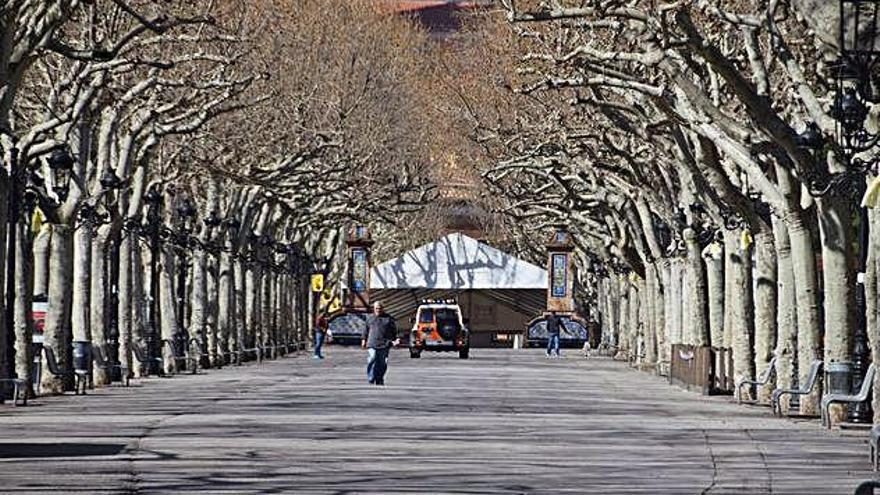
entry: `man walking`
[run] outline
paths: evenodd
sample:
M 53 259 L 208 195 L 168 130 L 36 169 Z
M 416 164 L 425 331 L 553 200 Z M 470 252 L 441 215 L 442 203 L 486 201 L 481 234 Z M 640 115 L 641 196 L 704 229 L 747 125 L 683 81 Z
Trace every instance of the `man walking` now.
M 313 358 L 318 359 L 323 359 L 322 348 L 325 337 L 328 327 L 328 321 L 326 312 L 320 312 L 315 319 L 314 338 L 314 353 Z
M 551 311 L 547 318 L 546 328 L 548 336 L 548 342 L 546 352 L 547 357 L 551 357 L 554 353 L 556 357 L 560 357 L 560 339 L 561 323 L 558 316 L 555 311 Z
M 395 321 L 391 316 L 384 312 L 382 304 L 378 301 L 373 304 L 373 313 L 367 316 L 367 326 L 362 336 L 362 347 L 368 350 L 367 376 L 369 383 L 376 385 L 384 385 L 384 377 L 387 370 L 387 360 L 390 347 L 399 343 Z

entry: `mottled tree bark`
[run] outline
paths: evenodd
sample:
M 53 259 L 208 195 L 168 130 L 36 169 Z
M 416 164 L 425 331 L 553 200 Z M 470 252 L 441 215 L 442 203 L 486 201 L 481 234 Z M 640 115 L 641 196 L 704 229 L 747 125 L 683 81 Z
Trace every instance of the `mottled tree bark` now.
M 122 232 L 119 247 L 119 271 L 117 283 L 117 302 L 116 315 L 119 334 L 119 360 L 122 365 L 133 371 L 141 366 L 134 366 L 134 360 L 132 348 L 134 337 L 133 323 L 134 317 L 133 299 L 134 269 L 132 248 L 133 242 L 132 233 Z
M 795 282 L 791 256 L 791 247 L 787 229 L 785 223 L 777 220 L 774 224 L 775 244 L 778 269 L 777 284 L 778 303 L 777 314 L 777 325 L 778 333 L 776 350 L 777 362 L 776 385 L 781 388 L 792 388 L 793 384 L 792 378 L 797 372 L 795 365 L 797 349 L 797 324 Z M 788 413 L 790 396 L 784 396 L 780 404 L 783 412 Z
M 90 293 L 89 300 L 90 307 L 89 314 L 89 326 L 91 333 L 93 346 L 99 346 L 106 350 L 110 340 L 106 307 L 106 297 L 108 293 L 107 264 L 107 248 L 109 241 L 110 225 L 102 225 L 95 230 L 91 245 L 92 250 L 91 255 Z M 107 370 L 103 370 L 95 367 L 93 373 L 95 385 L 101 386 L 110 384 L 111 377 Z M 99 352 L 95 348 L 93 352 Z
M 659 284 L 656 265 L 652 263 L 646 266 L 646 290 L 647 294 L 646 303 L 645 353 L 645 365 L 656 370 L 658 357 L 657 352 L 657 331 L 659 320 L 658 316 L 659 309 L 662 305 L 662 297 L 659 290 Z
M 852 353 L 852 337 L 855 326 L 856 305 L 854 289 L 855 285 L 855 273 L 851 261 L 855 258 L 853 248 L 853 230 L 852 226 L 853 212 L 848 199 L 828 196 L 817 200 L 822 249 L 825 329 L 824 342 L 824 358 L 826 367 L 832 366 L 836 363 L 851 363 Z M 842 421 L 845 417 L 847 409 L 846 405 L 831 405 L 831 416 L 835 423 Z
M 689 282 L 687 296 L 685 300 L 685 306 L 688 310 L 688 317 L 685 321 L 690 331 L 689 342 L 697 346 L 705 346 L 709 344 L 708 316 L 706 309 L 706 303 L 708 298 L 705 269 L 701 255 L 701 250 L 694 231 L 687 228 L 684 233 L 684 237 L 687 248 L 687 273 Z
M 246 269 L 242 261 L 236 260 L 234 263 L 234 279 L 235 311 L 234 313 L 236 326 L 234 330 L 237 348 L 242 345 L 247 346 L 246 337 L 247 339 L 247 325 L 246 302 L 246 276 L 245 278 Z
M 52 231 L 51 224 L 44 223 L 40 228 L 34 239 L 33 246 L 34 267 L 33 272 L 34 283 L 33 294 L 45 296 L 48 294 L 49 272 L 49 260 L 51 236 Z
M 52 237 L 50 245 L 48 299 L 48 305 L 44 329 L 44 346 L 52 348 L 62 369 L 70 369 L 70 345 L 72 338 L 70 323 L 73 288 L 73 280 L 71 276 L 73 269 L 73 235 L 71 226 L 56 223 L 52 228 Z M 41 388 L 44 393 L 56 394 L 73 388 L 73 383 L 70 377 L 63 379 L 44 372 L 41 379 Z
M 179 371 L 177 360 L 175 359 L 171 343 L 179 331 L 178 324 L 175 287 L 174 283 L 176 260 L 172 247 L 167 245 L 162 247 L 160 257 L 161 261 L 159 273 L 159 299 L 160 305 L 159 317 L 161 337 L 164 341 L 162 347 L 163 364 L 165 373 L 175 373 Z
M 217 261 L 215 256 L 208 255 L 206 262 L 206 286 L 207 296 L 206 315 L 207 349 L 206 364 L 211 367 L 218 367 L 222 365 L 219 349 L 220 340 L 217 323 L 218 317 L 218 304 L 217 269 Z
M 192 254 L 192 276 L 190 306 L 191 310 L 190 331 L 190 337 L 196 338 L 200 346 L 205 346 L 208 344 L 207 339 L 207 318 L 208 306 L 207 279 L 207 259 L 206 254 L 202 249 L 196 248 Z
M 131 268 L 131 315 L 132 321 L 131 325 L 132 369 L 136 377 L 144 376 L 148 370 L 148 363 L 139 362 L 134 354 L 133 346 L 138 346 L 146 354 L 148 349 L 147 344 L 148 326 L 150 322 L 147 318 L 148 313 L 148 301 L 149 279 L 144 261 L 144 254 L 135 238 L 131 237 L 128 245 L 131 246 L 130 264 Z
M 755 279 L 754 284 L 755 326 L 754 350 L 755 354 L 755 374 L 759 375 L 764 372 L 773 356 L 776 345 L 777 331 L 777 258 L 773 240 L 772 232 L 759 232 L 754 237 Z M 757 401 L 762 404 L 769 404 L 770 398 L 775 383 L 774 376 L 767 386 L 758 387 L 757 394 Z
M 865 284 L 868 338 L 871 351 L 872 361 L 876 366 L 880 365 L 880 341 L 876 330 L 880 324 L 880 213 L 875 209 L 868 209 L 869 233 L 865 279 Z M 872 396 L 873 422 L 876 426 L 880 422 L 880 373 L 875 373 Z
M 810 232 L 799 215 L 791 214 L 785 218 L 791 246 L 791 255 L 794 277 L 797 312 L 798 376 L 799 383 L 806 383 L 812 361 L 823 358 L 821 344 L 819 337 L 820 333 L 818 303 L 818 281 L 816 271 L 816 255 Z M 800 413 L 806 415 L 819 415 L 818 405 L 822 392 L 822 384 L 818 382 L 812 393 L 800 397 Z
M 220 335 L 220 351 L 227 360 L 230 351 L 236 348 L 234 332 L 235 312 L 234 277 L 233 268 L 230 262 L 230 254 L 223 252 L 220 256 L 218 267 L 219 272 L 218 275 L 219 280 L 218 287 L 218 327 Z
M 13 227 L 17 229 L 15 248 L 16 252 L 14 280 L 15 295 L 13 313 L 13 324 L 15 335 L 15 371 L 17 378 L 24 380 L 26 385 L 25 392 L 28 396 L 34 396 L 33 383 L 33 353 L 31 343 L 33 338 L 32 299 L 32 268 L 33 264 L 29 224 L 25 222 L 19 222 Z
M 91 334 L 89 313 L 90 303 L 90 287 L 92 239 L 92 227 L 89 221 L 84 221 L 76 230 L 73 235 L 74 239 L 73 254 L 74 258 L 73 269 L 73 294 L 71 310 L 71 321 L 73 340 L 91 342 L 92 338 Z
M 724 256 L 723 245 L 718 242 L 713 242 L 702 252 L 706 264 L 709 334 L 709 344 L 714 347 L 724 347 L 724 298 L 725 292 L 724 269 Z
M 725 275 L 728 282 L 725 303 L 726 312 L 725 327 L 730 329 L 731 343 L 733 354 L 734 383 L 753 378 L 754 355 L 752 349 L 752 336 L 754 332 L 754 311 L 751 275 L 751 246 L 742 240 L 742 230 L 724 232 L 725 243 L 726 263 Z

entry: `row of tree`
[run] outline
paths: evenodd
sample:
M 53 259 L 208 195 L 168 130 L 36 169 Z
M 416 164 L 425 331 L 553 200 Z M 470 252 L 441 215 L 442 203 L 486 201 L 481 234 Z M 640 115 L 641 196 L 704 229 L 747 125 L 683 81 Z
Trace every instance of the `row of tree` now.
M 424 34 L 402 19 L 377 11 L 368 1 L 336 2 L 329 0 L 184 1 L 114 0 L 3 0 L 0 9 L 0 147 L 8 178 L 0 186 L 0 239 L 11 240 L 0 252 L 0 266 L 9 266 L 0 316 L 0 379 L 12 373 L 27 381 L 30 395 L 37 391 L 32 374 L 33 297 L 45 294 L 48 304 L 42 342 L 54 351 L 62 368 L 70 369 L 72 342 L 84 341 L 118 351 L 118 359 L 139 375 L 145 367 L 138 359 L 162 348 L 166 372 L 176 370 L 173 347 L 160 342 L 185 342 L 201 348 L 207 366 L 223 365 L 239 350 L 306 341 L 313 305 L 307 293 L 307 274 L 328 268 L 339 243 L 338 231 L 349 222 L 380 221 L 388 231 L 418 209 L 432 189 L 426 169 L 433 136 L 424 115 Z M 61 392 L 72 384 L 45 372 L 40 385 L 44 392 Z M 96 370 L 95 382 L 105 384 L 110 377 Z
M 483 12 L 471 28 L 479 50 L 458 58 L 464 67 L 477 68 L 453 88 L 466 110 L 457 123 L 483 158 L 475 163 L 490 194 L 502 200 L 497 210 L 507 221 L 519 250 L 537 253 L 551 225 L 568 224 L 577 235 L 581 283 L 589 289 L 591 310 L 601 313 L 605 343 L 645 367 L 668 373 L 673 343 L 732 348 L 735 380 L 753 378 L 764 370 L 774 355 L 780 358 L 774 383 L 784 388 L 805 380 L 812 361 L 851 362 L 858 322 L 865 321 L 874 361 L 880 356 L 877 334 L 880 218 L 868 211 L 867 261 L 864 275 L 859 275 L 859 201 L 867 178 L 847 166 L 871 153 L 854 156 L 835 142 L 844 116 L 834 101 L 839 19 L 838 3 L 808 0 L 776 1 L 520 1 L 504 0 L 502 12 Z M 871 88 L 854 93 L 872 125 Z M 816 413 L 820 390 L 799 403 L 802 413 Z M 868 307 L 860 311 L 856 293 L 863 280 Z M 766 388 L 758 400 L 767 401 Z

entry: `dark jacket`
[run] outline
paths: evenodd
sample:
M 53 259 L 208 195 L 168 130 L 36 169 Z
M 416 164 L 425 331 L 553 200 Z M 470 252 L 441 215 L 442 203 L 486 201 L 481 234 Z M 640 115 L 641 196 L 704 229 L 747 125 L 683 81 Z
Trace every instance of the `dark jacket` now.
M 549 335 L 556 335 L 560 334 L 562 323 L 557 315 L 549 315 L 547 318 L 546 328 Z
M 366 328 L 362 335 L 362 339 L 366 341 L 367 348 L 375 348 L 379 349 L 389 347 L 392 341 L 397 338 L 397 329 L 395 320 L 385 312 L 378 316 L 371 314 L 367 315 Z

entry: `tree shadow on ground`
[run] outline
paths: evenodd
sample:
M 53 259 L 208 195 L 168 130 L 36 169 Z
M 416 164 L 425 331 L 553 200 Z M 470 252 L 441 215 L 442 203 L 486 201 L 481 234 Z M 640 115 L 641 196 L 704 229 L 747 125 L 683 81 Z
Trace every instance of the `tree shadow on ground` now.
M 90 443 L 5 443 L 0 443 L 0 459 L 35 458 L 75 457 L 90 456 L 108 456 L 119 455 L 126 448 L 126 444 Z

